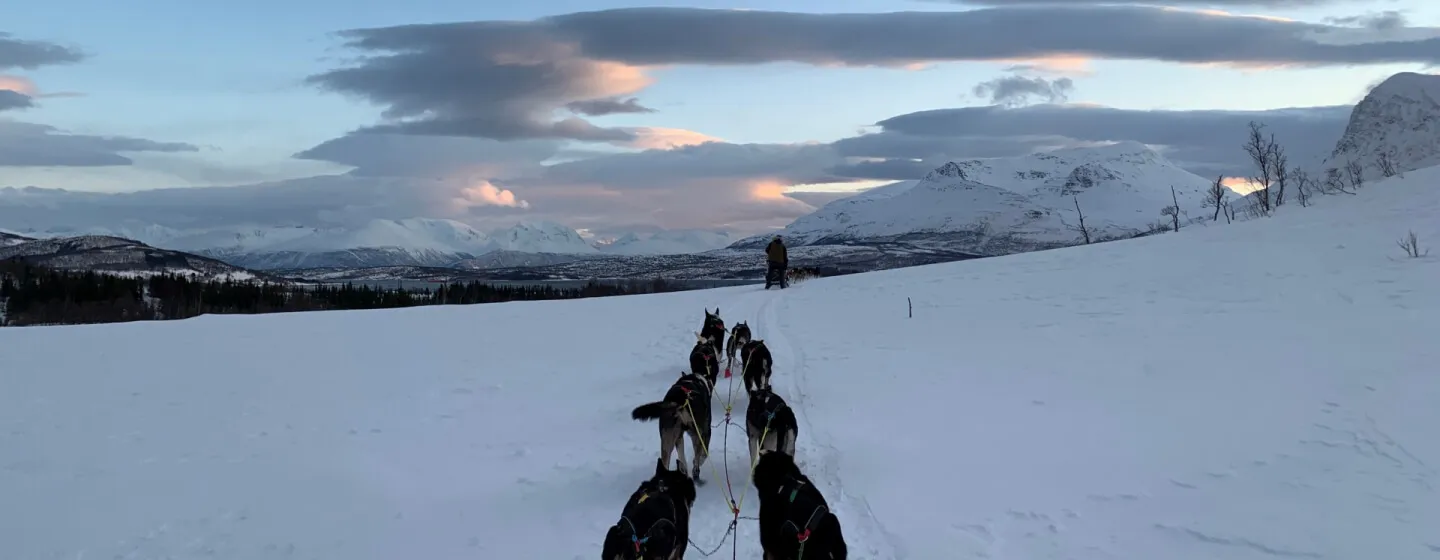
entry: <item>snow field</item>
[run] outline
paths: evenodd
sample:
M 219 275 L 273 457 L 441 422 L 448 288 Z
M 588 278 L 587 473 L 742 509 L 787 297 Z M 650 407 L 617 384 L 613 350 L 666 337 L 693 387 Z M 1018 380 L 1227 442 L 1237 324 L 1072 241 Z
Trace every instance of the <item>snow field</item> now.
M 1440 257 L 1405 259 L 1394 242 L 1411 229 L 1426 246 L 1440 244 L 1440 169 L 1431 168 L 1270 218 L 1113 243 L 809 281 L 797 289 L 765 292 L 756 286 L 614 298 L 375 311 L 205 317 L 185 321 L 0 330 L 0 517 L 0 558 L 267 558 L 370 559 L 593 558 L 632 490 L 652 473 L 659 446 L 656 424 L 629 419 L 633 407 L 659 398 L 682 369 L 706 308 L 720 307 L 727 326 L 746 319 L 775 355 L 773 383 L 800 419 L 798 460 L 832 505 L 856 559 L 1417 559 L 1440 557 L 1439 441 L 1440 364 Z M 714 547 L 730 522 L 724 483 L 707 464 L 690 526 L 696 545 Z M 744 428 L 715 431 L 710 465 L 727 468 L 737 493 L 750 486 Z M 760 557 L 755 523 L 739 522 L 736 557 Z M 741 425 L 746 399 L 738 386 L 732 420 Z M 741 515 L 754 517 L 757 502 L 750 488 Z

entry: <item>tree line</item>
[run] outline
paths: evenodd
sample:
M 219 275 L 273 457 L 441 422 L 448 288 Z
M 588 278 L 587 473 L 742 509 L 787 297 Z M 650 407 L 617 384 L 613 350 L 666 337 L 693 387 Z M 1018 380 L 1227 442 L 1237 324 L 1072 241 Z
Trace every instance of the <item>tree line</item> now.
M 144 320 L 182 319 L 205 314 L 249 314 L 306 311 L 397 308 L 424 305 L 458 305 L 515 301 L 571 299 L 686 290 L 678 284 L 660 279 L 604 284 L 592 281 L 574 289 L 550 286 L 496 286 L 477 281 L 442 284 L 432 289 L 383 288 L 366 285 L 296 285 L 270 282 L 202 279 L 173 274 L 146 276 L 126 276 L 88 271 L 62 271 L 14 260 L 0 262 L 0 325 L 7 326 L 108 323 Z

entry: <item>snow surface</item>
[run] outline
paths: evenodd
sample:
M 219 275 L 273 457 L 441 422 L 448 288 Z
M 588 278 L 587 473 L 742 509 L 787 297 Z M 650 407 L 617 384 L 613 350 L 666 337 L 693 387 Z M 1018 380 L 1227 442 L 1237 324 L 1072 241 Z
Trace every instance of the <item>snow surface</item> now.
M 1171 221 L 1160 210 L 1173 205 L 1171 186 L 1182 211 L 1182 225 L 1206 214 L 1200 207 L 1212 180 L 1183 170 L 1149 147 L 1134 141 L 1094 147 L 1070 148 L 1009 158 L 981 159 L 947 163 L 914 184 L 897 183 L 834 202 L 796 220 L 780 233 L 794 244 L 863 240 L 869 241 L 963 234 L 954 241 L 974 254 L 991 255 L 1079 243 L 1077 199 L 1092 238 L 1121 237 L 1149 231 L 1154 224 Z
M 19 560 L 59 558 L 590 559 L 635 485 L 652 473 L 658 442 L 655 424 L 629 420 L 632 407 L 659 398 L 683 367 L 704 307 L 718 307 L 729 324 L 745 319 L 775 353 L 775 385 L 801 418 L 798 459 L 839 515 L 855 558 L 1274 559 L 1419 559 L 1440 556 L 1439 438 L 1440 364 L 1440 257 L 1404 259 L 1394 241 L 1410 229 L 1427 245 L 1440 244 L 1440 169 L 1431 168 L 1323 205 L 1262 219 L 1113 243 L 815 280 L 779 292 L 747 287 L 602 299 L 252 316 L 207 316 L 184 321 L 1 330 L 0 367 L 0 557 Z M 728 523 L 723 476 L 707 465 L 690 532 L 701 548 L 718 545 Z M 744 479 L 745 436 L 732 427 L 726 440 L 717 428 L 711 465 Z M 755 523 L 740 521 L 738 558 L 759 558 Z M 743 515 L 757 513 L 753 489 L 745 494 Z

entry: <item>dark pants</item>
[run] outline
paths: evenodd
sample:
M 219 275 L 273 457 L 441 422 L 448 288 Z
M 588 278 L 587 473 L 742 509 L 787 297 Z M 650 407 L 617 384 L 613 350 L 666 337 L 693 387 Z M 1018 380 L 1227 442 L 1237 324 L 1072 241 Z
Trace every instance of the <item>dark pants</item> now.
M 786 278 L 787 265 L 784 263 L 769 261 L 765 289 L 769 289 L 772 284 L 779 284 L 782 289 L 788 287 L 788 282 Z

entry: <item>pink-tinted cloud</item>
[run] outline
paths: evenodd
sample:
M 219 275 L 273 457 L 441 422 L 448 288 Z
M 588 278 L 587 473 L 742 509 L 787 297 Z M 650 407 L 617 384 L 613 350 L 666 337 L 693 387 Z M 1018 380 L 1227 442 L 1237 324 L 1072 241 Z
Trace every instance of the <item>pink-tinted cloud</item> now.
M 684 129 L 656 127 L 639 127 L 630 129 L 635 135 L 635 140 L 628 143 L 629 146 L 644 149 L 655 149 L 666 150 L 703 144 L 709 142 L 724 142 L 720 138 L 694 131 Z

